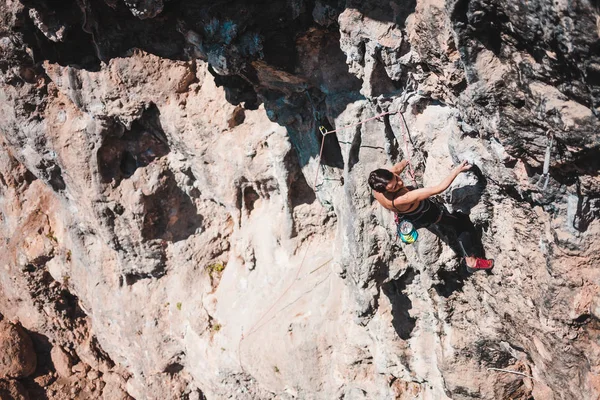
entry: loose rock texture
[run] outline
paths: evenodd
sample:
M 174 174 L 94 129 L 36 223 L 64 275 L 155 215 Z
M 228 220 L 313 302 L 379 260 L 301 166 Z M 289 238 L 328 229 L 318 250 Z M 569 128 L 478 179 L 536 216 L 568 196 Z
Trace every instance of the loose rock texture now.
M 81 0 L 58 3 L 45 0 L 4 0 L 0 8 L 0 239 L 5 245 L 0 253 L 0 312 L 33 332 L 41 367 L 23 385 L 33 398 L 40 389 L 48 398 L 161 399 L 320 399 L 596 399 L 600 394 L 600 258 L 599 114 L 600 110 L 600 12 L 597 3 L 481 0 L 358 1 L 212 2 L 180 0 Z M 365 180 L 371 170 L 403 159 L 411 160 L 417 185 L 436 185 L 460 159 L 475 162 L 477 169 L 462 175 L 441 197 L 449 209 L 467 212 L 481 233 L 487 255 L 497 262 L 492 274 L 468 274 L 445 242 L 424 229 L 415 245 L 404 245 L 396 238 L 392 215 L 375 203 Z M 361 125 L 355 124 L 386 111 L 394 112 Z M 337 131 L 322 138 L 318 127 Z

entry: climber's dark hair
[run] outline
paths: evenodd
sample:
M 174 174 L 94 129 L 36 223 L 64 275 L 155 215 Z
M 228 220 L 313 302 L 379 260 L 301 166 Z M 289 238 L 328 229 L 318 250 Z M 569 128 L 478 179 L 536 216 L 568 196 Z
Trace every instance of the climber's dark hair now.
M 368 181 L 370 187 L 374 190 L 378 192 L 383 193 L 386 191 L 386 187 L 393 177 L 393 173 L 386 169 L 378 169 L 371 172 Z

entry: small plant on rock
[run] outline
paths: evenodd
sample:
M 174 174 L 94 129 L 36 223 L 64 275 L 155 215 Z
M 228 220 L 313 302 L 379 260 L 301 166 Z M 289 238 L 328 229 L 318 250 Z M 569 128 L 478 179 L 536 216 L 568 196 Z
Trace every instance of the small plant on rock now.
M 217 262 L 213 264 L 212 264 L 207 267 L 208 272 L 211 278 L 212 278 L 214 274 L 218 274 L 222 272 L 225 268 L 225 265 L 221 262 Z
M 55 243 L 58 243 L 58 240 L 56 236 L 55 236 L 53 231 L 51 231 L 45 235 L 49 240 Z

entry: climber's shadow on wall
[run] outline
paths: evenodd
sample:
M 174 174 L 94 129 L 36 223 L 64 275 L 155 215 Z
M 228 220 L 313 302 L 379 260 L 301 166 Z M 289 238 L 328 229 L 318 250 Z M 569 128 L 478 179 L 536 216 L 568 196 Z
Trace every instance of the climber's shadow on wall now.
M 392 323 L 399 337 L 404 340 L 408 340 L 416 324 L 416 319 L 410 316 L 409 311 L 412 307 L 412 303 L 407 294 L 404 293 L 407 287 L 413 280 L 415 276 L 415 272 L 411 269 L 408 269 L 407 272 L 398 279 L 385 283 L 382 287 L 383 293 L 389 298 L 392 308 L 392 314 L 393 318 Z

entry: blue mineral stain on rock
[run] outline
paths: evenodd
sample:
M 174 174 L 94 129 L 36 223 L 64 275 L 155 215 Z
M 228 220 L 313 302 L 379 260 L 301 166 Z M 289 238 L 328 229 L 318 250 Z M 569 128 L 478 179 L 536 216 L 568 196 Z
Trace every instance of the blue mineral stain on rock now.
M 228 45 L 237 37 L 238 33 L 237 25 L 231 21 L 225 21 L 222 25 L 220 31 L 220 35 L 226 45 Z
M 287 130 L 291 145 L 296 151 L 299 161 L 300 166 L 303 167 L 308 164 L 311 158 L 318 157 L 318 153 L 320 148 L 320 145 L 314 132 L 308 131 L 301 131 L 288 127 Z
M 210 41 L 218 43 L 222 45 L 230 45 L 233 41 L 238 35 L 238 30 L 237 26 L 233 21 L 227 20 L 222 22 L 215 18 L 209 20 L 211 21 L 204 26 L 204 32 L 206 36 Z
M 255 33 L 246 33 L 240 38 L 239 43 L 239 50 L 241 55 L 248 56 L 255 56 L 261 59 L 264 57 L 263 50 L 263 46 L 261 36 Z

